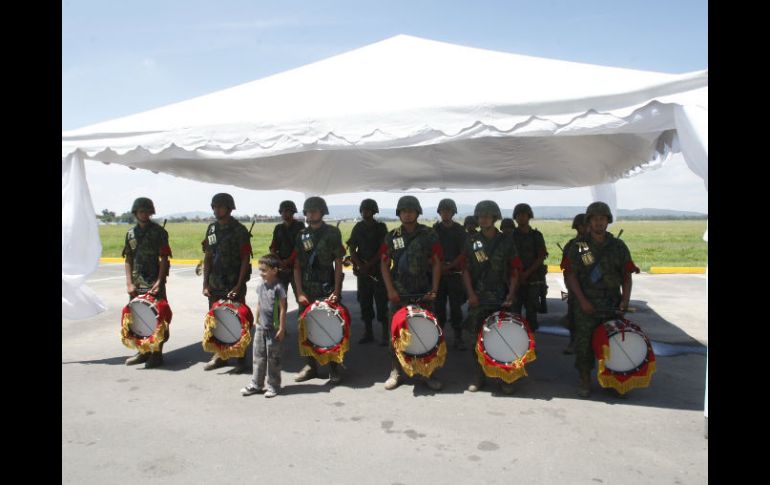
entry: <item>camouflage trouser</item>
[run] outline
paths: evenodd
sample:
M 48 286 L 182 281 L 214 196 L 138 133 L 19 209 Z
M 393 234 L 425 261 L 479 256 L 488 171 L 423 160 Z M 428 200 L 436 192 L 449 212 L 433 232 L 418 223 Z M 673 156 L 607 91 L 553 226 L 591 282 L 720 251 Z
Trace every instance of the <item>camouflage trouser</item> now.
M 462 313 L 462 306 L 466 298 L 462 281 L 462 276 L 459 274 L 452 274 L 441 277 L 437 297 L 434 305 L 435 311 L 435 315 L 442 329 L 444 328 L 447 318 L 447 299 L 449 303 L 452 329 L 458 330 L 461 328 L 463 320 Z
M 538 311 L 540 304 L 539 300 L 540 296 L 540 287 L 543 282 L 531 282 L 529 283 L 522 283 L 519 287 L 516 294 L 516 299 L 513 306 L 513 311 L 522 315 L 522 307 L 524 307 L 526 314 L 526 318 L 534 332 L 539 326 L 538 319 Z
M 386 289 L 380 275 L 379 281 L 375 281 L 369 275 L 360 274 L 357 278 L 357 297 L 361 310 L 361 316 L 363 321 L 370 322 L 374 320 L 375 316 L 375 304 L 376 310 L 377 320 L 383 323 L 386 322 L 388 314 L 388 302 Z
M 590 370 L 594 368 L 595 362 L 595 356 L 592 346 L 592 339 L 594 330 L 603 322 L 614 317 L 601 309 L 617 308 L 619 302 L 619 298 L 593 298 L 589 297 L 589 301 L 593 304 L 597 312 L 592 315 L 585 315 L 576 299 L 574 306 L 574 319 L 575 323 L 574 336 L 575 360 L 575 367 L 579 370 Z
M 389 303 L 388 326 L 387 324 L 389 334 L 388 341 L 389 342 L 388 351 L 391 357 L 392 365 L 392 369 L 397 370 L 402 374 L 404 374 L 404 372 L 396 355 L 390 330 L 392 323 L 393 317 L 398 310 L 410 304 L 410 302 L 403 299 L 397 304 Z M 427 310 L 432 312 L 433 304 L 432 302 L 420 302 L 418 305 Z
M 281 343 L 275 339 L 276 329 L 264 329 L 260 326 L 257 326 L 254 337 L 253 350 L 253 363 L 252 386 L 258 388 L 263 388 L 267 375 L 267 389 L 278 391 L 281 387 Z

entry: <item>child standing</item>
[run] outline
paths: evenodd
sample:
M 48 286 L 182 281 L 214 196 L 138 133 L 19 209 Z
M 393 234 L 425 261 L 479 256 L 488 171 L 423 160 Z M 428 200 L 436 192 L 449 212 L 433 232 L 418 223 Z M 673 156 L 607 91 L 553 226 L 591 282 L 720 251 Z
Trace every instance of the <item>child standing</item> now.
M 279 278 L 280 261 L 274 254 L 268 254 L 260 258 L 258 267 L 262 280 L 257 287 L 258 305 L 255 313 L 258 317 L 253 346 L 253 374 L 250 383 L 245 387 L 241 389 L 241 395 L 246 396 L 263 392 L 266 398 L 273 398 L 280 392 L 281 382 L 281 343 L 285 335 L 285 329 L 287 306 L 286 288 Z M 263 386 L 267 375 L 267 387 Z

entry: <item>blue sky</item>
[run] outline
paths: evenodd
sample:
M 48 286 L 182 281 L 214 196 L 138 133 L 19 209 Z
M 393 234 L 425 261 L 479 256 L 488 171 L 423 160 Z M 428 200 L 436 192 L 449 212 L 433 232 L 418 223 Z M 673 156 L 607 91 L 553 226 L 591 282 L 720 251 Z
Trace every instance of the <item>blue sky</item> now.
M 406 1 L 373 2 L 353 1 L 153 1 L 137 0 L 118 2 L 64 0 L 62 4 L 62 130 L 68 130 L 150 109 L 265 77 L 402 33 L 475 47 L 557 59 L 671 73 L 682 73 L 708 68 L 707 1 L 480 1 L 476 2 Z M 159 214 L 207 209 L 211 194 L 225 190 L 234 194 L 239 211 L 246 213 L 273 213 L 278 199 L 292 198 L 300 203 L 301 193 L 282 191 L 255 191 L 195 182 L 118 166 L 87 162 L 88 179 L 97 213 L 105 207 L 120 213 L 128 209 L 134 197 L 145 195 L 155 199 Z M 702 181 L 688 170 L 681 160 L 675 160 L 660 169 L 618 182 L 618 207 L 625 208 L 657 207 L 707 212 L 707 195 Z M 591 200 L 588 188 L 544 191 L 499 191 L 494 197 L 508 207 L 525 200 L 535 205 L 585 205 Z M 371 193 L 328 196 L 329 203 L 358 203 L 362 197 L 375 195 L 381 206 L 394 206 L 399 194 Z M 474 203 L 486 193 L 449 194 L 462 203 Z M 423 195 L 425 205 L 431 205 L 447 194 Z

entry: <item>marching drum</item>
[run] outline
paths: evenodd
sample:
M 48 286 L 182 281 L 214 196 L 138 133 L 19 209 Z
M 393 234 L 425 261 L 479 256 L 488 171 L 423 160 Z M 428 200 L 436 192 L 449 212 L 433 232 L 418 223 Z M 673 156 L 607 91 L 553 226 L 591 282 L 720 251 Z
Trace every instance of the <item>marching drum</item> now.
M 598 380 L 602 387 L 612 387 L 622 394 L 639 387 L 648 387 L 656 366 L 654 353 L 649 339 L 640 327 L 625 319 L 612 319 L 605 322 L 597 327 L 593 335 L 593 341 L 594 351 L 599 362 Z
M 231 357 L 243 357 L 251 340 L 250 329 L 253 322 L 253 315 L 247 304 L 222 299 L 214 303 L 205 318 L 203 344 L 204 350 L 215 353 L 222 359 L 227 359 Z
M 527 375 L 524 369 L 525 364 L 535 360 L 535 342 L 533 334 L 526 320 L 520 315 L 501 310 L 493 313 L 486 318 L 479 332 L 476 348 L 477 358 L 486 376 L 500 378 L 509 384 L 520 378 Z
M 121 319 L 121 327 L 122 341 L 127 347 L 136 349 L 141 353 L 157 351 L 171 321 L 172 313 L 167 301 L 162 299 L 157 299 L 149 293 L 145 293 L 134 298 L 123 308 Z
M 349 347 L 350 321 L 348 310 L 340 303 L 327 300 L 316 300 L 304 310 L 300 318 L 299 331 L 300 355 L 313 357 L 322 365 L 332 361 L 342 363 L 345 353 Z
M 429 377 L 434 370 L 444 365 L 446 353 L 446 346 L 442 330 L 435 316 L 429 311 L 417 305 L 408 305 L 398 310 L 394 315 L 391 324 L 391 334 L 396 355 L 404 370 L 411 377 L 416 373 Z

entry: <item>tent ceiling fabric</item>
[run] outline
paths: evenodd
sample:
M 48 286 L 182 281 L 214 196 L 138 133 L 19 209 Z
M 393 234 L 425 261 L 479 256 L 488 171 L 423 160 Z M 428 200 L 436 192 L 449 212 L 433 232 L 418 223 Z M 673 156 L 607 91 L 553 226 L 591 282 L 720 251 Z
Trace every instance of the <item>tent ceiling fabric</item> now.
M 708 71 L 674 75 L 522 56 L 401 35 L 339 55 L 245 84 L 156 109 L 62 133 L 62 311 L 65 318 L 84 318 L 101 308 L 96 296 L 81 284 L 99 259 L 98 240 L 82 163 L 87 158 L 204 181 L 257 189 L 286 189 L 317 195 L 371 190 L 547 188 L 595 186 L 594 194 L 613 194 L 612 182 L 653 160 L 661 161 L 680 150 L 688 166 L 708 184 Z
M 85 158 L 147 169 L 193 179 L 256 189 L 274 189 L 273 169 L 281 167 L 282 178 L 291 169 L 281 188 L 323 194 L 368 190 L 400 190 L 415 188 L 577 187 L 614 180 L 659 155 L 676 127 L 673 107 L 681 100 L 706 104 L 707 71 L 676 75 L 584 64 L 484 50 L 402 35 L 266 78 L 168 106 L 62 133 L 62 158 L 79 149 Z

